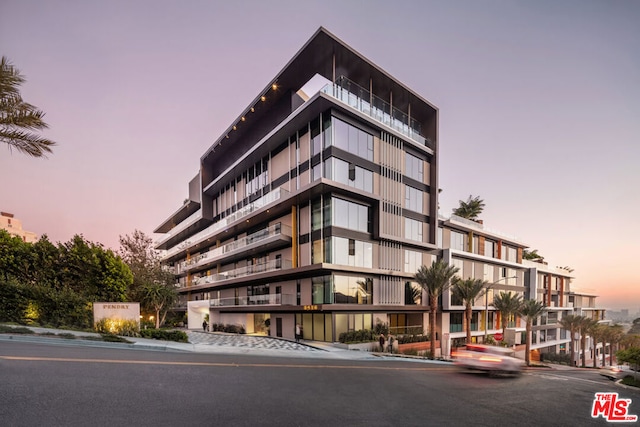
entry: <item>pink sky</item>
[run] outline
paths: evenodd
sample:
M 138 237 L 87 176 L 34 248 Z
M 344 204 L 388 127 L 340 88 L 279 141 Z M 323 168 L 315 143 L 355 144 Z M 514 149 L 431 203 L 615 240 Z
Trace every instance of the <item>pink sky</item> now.
M 215 2 L 135 1 L 8 1 L 0 6 L 0 53 L 9 57 L 28 79 L 22 90 L 24 98 L 44 110 L 51 129 L 44 134 L 59 143 L 48 159 L 32 159 L 0 146 L 0 210 L 14 213 L 28 230 L 47 235 L 54 241 L 68 241 L 75 233 L 117 249 L 119 236 L 139 229 L 149 234 L 187 197 L 187 183 L 198 171 L 200 156 L 321 25 L 440 108 L 440 146 L 441 212 L 445 215 L 470 194 L 482 196 L 487 205 L 482 217 L 487 226 L 515 235 L 545 256 L 550 264 L 575 268 L 574 287 L 593 290 L 604 308 L 640 310 L 640 272 L 633 266 L 640 239 L 639 210 L 640 152 L 640 3 L 619 1 L 409 2 L 370 2 L 342 1 Z

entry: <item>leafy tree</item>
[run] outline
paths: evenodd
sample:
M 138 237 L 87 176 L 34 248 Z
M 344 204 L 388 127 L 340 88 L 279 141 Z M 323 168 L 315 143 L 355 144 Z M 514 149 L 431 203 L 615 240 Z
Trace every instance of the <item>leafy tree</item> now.
M 512 315 L 517 314 L 523 302 L 521 295 L 510 292 L 500 292 L 499 295 L 495 295 L 492 305 L 495 309 L 499 311 L 501 316 L 502 330 L 502 334 L 504 335 L 508 320 Z
M 464 218 L 472 220 L 476 220 L 483 211 L 485 204 L 483 200 L 479 196 L 473 197 L 471 194 L 466 201 L 459 200 L 459 207 L 454 209 L 453 210 L 453 214 L 458 216 Z
M 475 301 L 479 296 L 483 295 L 486 290 L 487 282 L 479 279 L 467 278 L 469 279 L 459 280 L 455 281 L 452 290 L 453 294 L 462 301 L 465 308 L 465 318 L 466 340 L 467 344 L 471 344 L 471 327 L 472 307 Z
M 617 350 L 625 335 L 623 331 L 622 325 L 614 324 L 615 325 L 610 325 L 606 331 L 607 340 L 610 344 L 609 348 L 610 362 L 612 366 L 614 363 L 613 352 L 614 346 Z
M 634 379 L 637 379 L 637 372 L 640 366 L 640 347 L 631 347 L 625 350 L 621 350 L 616 353 L 616 357 L 619 362 L 629 363 L 634 371 L 634 376 L 633 374 Z
M 579 330 L 582 319 L 583 316 L 579 316 L 570 314 L 569 315 L 563 316 L 559 323 L 562 328 L 569 331 L 570 335 L 570 354 L 571 366 L 574 366 L 575 360 L 575 349 L 574 347 L 575 335 Z
M 120 243 L 121 247 L 119 252 L 123 260 L 129 267 L 133 275 L 133 282 L 128 295 L 130 300 L 140 302 L 143 310 L 155 313 L 157 328 L 163 323 L 168 311 L 177 300 L 177 293 L 175 288 L 173 275 L 162 268 L 158 252 L 154 249 L 152 239 L 139 230 L 134 230 L 132 235 L 120 236 Z
M 19 70 L 12 65 L 4 55 L 0 61 L 0 141 L 7 144 L 10 149 L 14 148 L 21 152 L 34 157 L 41 157 L 52 152 L 51 147 L 57 143 L 33 133 L 34 130 L 42 130 L 49 127 L 43 120 L 45 114 L 36 107 L 25 102 L 20 95 L 19 87 L 26 81 Z
M 530 367 L 530 356 L 532 336 L 531 338 L 532 323 L 535 319 L 544 313 L 546 309 L 543 303 L 532 299 L 528 299 L 523 302 L 518 310 L 518 314 L 522 316 L 526 319 L 526 336 L 525 359 L 526 365 Z
M 435 359 L 436 323 L 436 317 L 438 306 L 438 299 L 441 294 L 451 286 L 453 280 L 455 283 L 456 273 L 460 270 L 456 267 L 450 265 L 442 260 L 437 260 L 432 263 L 430 267 L 422 266 L 419 268 L 414 277 L 415 281 L 421 286 L 421 288 L 428 292 L 430 311 L 430 320 L 429 325 L 431 349 L 431 359 Z
M 141 301 L 143 306 L 151 309 L 155 314 L 155 328 L 158 329 L 164 322 L 168 311 L 177 300 L 178 296 L 177 292 L 174 287 L 165 284 L 157 283 L 149 283 L 143 286 L 143 293 Z

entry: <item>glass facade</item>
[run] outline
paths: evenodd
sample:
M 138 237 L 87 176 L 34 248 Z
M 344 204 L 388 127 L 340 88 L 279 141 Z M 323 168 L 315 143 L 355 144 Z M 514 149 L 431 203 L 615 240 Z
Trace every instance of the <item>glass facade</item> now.
M 423 213 L 423 194 L 420 190 L 410 186 L 405 185 L 405 208 L 416 212 Z
M 338 275 L 317 277 L 312 278 L 312 304 L 372 304 L 373 283 L 372 279 L 362 277 Z

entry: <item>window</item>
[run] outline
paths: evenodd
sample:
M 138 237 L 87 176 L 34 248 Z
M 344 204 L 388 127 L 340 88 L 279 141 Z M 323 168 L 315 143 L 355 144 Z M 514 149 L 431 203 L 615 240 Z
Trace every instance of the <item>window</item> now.
M 331 218 L 331 225 L 352 230 L 359 231 L 367 233 L 372 231 L 372 227 L 370 219 L 369 207 L 367 206 L 333 197 L 332 199 L 328 199 L 326 203 L 330 204 L 327 210 L 325 210 L 327 217 Z
M 463 313 L 450 313 L 450 332 L 462 332 L 463 328 Z
M 373 244 L 369 242 L 365 242 L 353 239 L 349 239 L 341 237 L 334 236 L 327 240 L 327 245 L 330 246 L 329 255 L 324 261 L 335 264 L 372 268 L 373 262 Z
M 334 117 L 333 119 L 334 133 L 334 141 L 328 141 L 325 143 L 331 143 L 335 146 L 343 150 L 359 156 L 360 157 L 368 160 L 373 161 L 373 136 L 345 122 Z
M 373 283 L 372 279 L 350 276 L 333 275 L 334 293 L 334 303 L 339 304 L 372 304 L 372 295 Z
M 405 250 L 404 272 L 408 273 L 415 274 L 422 264 L 422 253 L 417 251 Z
M 411 240 L 422 242 L 423 241 L 422 222 L 408 218 L 404 218 L 405 220 L 405 238 Z
M 371 193 L 373 192 L 373 172 L 352 164 L 340 159 L 331 157 L 325 161 L 325 178 Z
M 490 240 L 485 240 L 485 242 L 484 255 L 488 257 L 495 257 L 495 246 L 496 246 L 495 242 L 494 242 Z
M 417 157 L 412 155 L 408 153 L 405 153 L 405 175 L 416 180 L 420 182 L 424 182 L 424 164 L 422 160 Z
M 418 189 L 405 185 L 405 208 L 416 212 L 423 213 L 423 193 Z
M 465 249 L 465 234 L 457 232 L 452 230 L 451 233 L 451 249 L 454 249 L 464 251 Z

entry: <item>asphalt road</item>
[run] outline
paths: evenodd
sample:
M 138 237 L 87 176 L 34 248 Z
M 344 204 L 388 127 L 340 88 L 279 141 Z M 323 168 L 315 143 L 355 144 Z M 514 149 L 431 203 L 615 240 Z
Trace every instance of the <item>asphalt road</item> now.
M 628 413 L 640 415 L 640 391 L 622 388 L 590 371 L 579 370 L 527 372 L 518 377 L 490 377 L 483 374 L 460 372 L 450 365 L 400 360 L 382 360 L 378 361 L 280 358 L 242 355 L 165 352 L 70 346 L 2 341 L 0 345 L 0 426 L 170 426 L 189 425 L 212 426 L 449 426 L 565 426 L 610 425 L 602 418 L 592 419 L 591 414 L 594 393 L 612 391 L 632 400 Z

